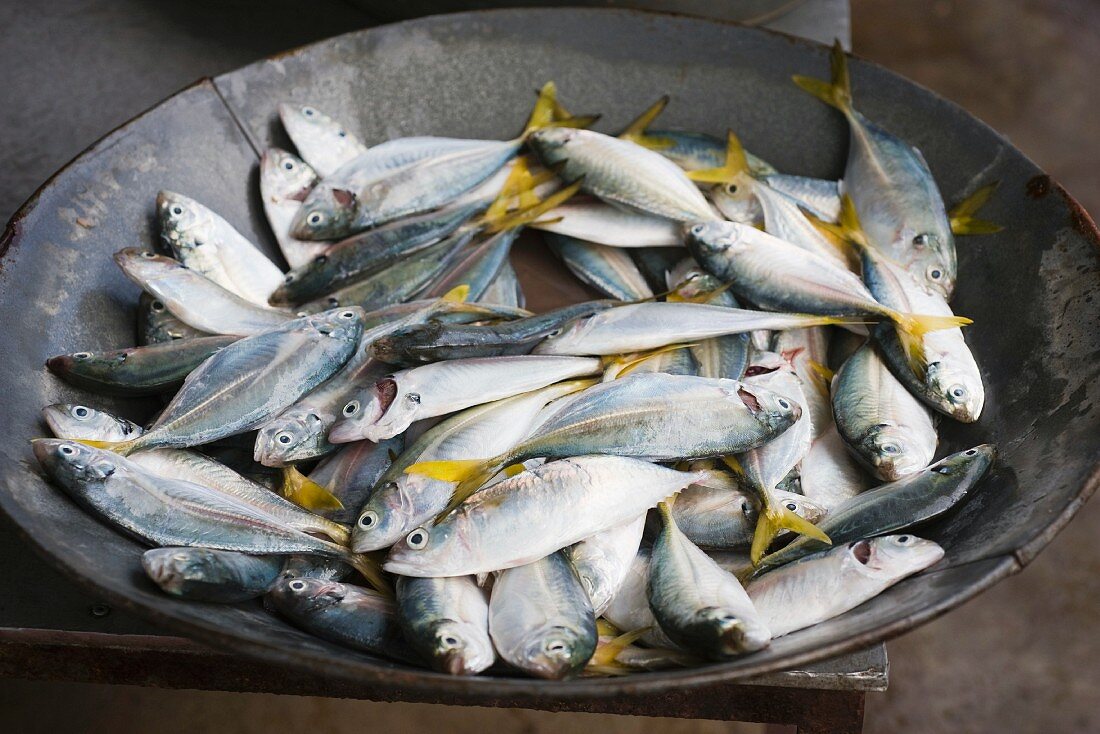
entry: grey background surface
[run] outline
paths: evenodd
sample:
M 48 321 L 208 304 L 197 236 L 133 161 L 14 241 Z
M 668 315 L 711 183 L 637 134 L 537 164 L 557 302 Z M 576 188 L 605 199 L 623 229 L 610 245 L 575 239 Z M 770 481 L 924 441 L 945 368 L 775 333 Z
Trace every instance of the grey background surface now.
M 372 23 L 368 15 L 342 2 L 143 2 L 116 0 L 23 3 L 8 0 L 0 5 L 2 81 L 0 85 L 0 215 L 5 220 L 48 175 L 108 130 L 200 76 L 218 74 L 270 53 Z M 1100 528 L 1100 510 L 1087 507 L 1030 568 L 948 616 L 891 644 L 892 689 L 869 700 L 869 731 L 1096 731 L 1100 726 L 1091 696 L 1100 688 L 1100 627 L 1095 614 L 1100 594 L 1100 554 L 1093 539 Z M 913 78 L 960 103 L 1000 131 L 1060 180 L 1091 212 L 1100 211 L 1100 144 L 1093 73 L 1100 59 L 1100 8 L 1089 2 L 908 1 L 885 3 L 862 0 L 853 3 L 853 50 Z M 382 704 L 268 696 L 159 691 L 121 687 L 4 682 L 0 684 L 0 728 L 13 730 L 145 731 L 254 731 L 311 727 L 323 731 L 359 730 L 368 719 L 379 732 L 432 725 L 477 732 L 490 727 L 509 731 L 576 730 L 596 724 L 591 716 Z M 8 625 L 50 626 L 80 620 L 87 630 L 138 630 L 141 624 L 113 612 L 101 617 L 90 614 L 95 600 L 77 591 L 27 555 L 4 528 L 0 528 L 0 552 L 8 562 L 8 593 L 0 595 L 0 615 Z M 705 723 L 646 721 L 600 717 L 598 726 L 614 731 L 730 731 L 733 726 Z

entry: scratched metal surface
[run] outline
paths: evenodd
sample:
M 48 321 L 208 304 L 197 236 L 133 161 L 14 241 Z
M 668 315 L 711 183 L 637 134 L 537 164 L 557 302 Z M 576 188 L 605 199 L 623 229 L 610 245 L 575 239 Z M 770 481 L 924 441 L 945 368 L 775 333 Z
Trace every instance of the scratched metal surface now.
M 732 125 L 752 149 L 785 170 L 823 176 L 839 174 L 846 135 L 837 116 L 790 86 L 790 73 L 825 73 L 825 49 L 785 37 L 704 21 L 621 11 L 498 11 L 428 19 L 343 36 L 224 75 L 214 82 L 248 139 L 208 83 L 192 88 L 108 137 L 50 182 L 14 219 L 0 245 L 0 310 L 7 326 L 0 335 L 0 380 L 9 396 L 0 477 L 0 505 L 47 558 L 124 608 L 205 641 L 366 685 L 393 698 L 491 703 L 505 697 L 516 703 L 642 694 L 798 666 L 896 635 L 957 605 L 1027 563 L 1095 487 L 1099 421 L 1096 410 L 1099 305 L 1090 296 L 1099 282 L 1096 228 L 1066 193 L 999 136 L 955 106 L 874 65 L 855 61 L 852 69 L 859 109 L 922 148 L 949 201 L 957 200 L 981 183 L 999 178 L 1002 188 L 983 214 L 1007 226 L 1003 234 L 961 243 L 958 311 L 977 320 L 970 336 L 992 394 L 985 417 L 974 426 L 944 426 L 943 453 L 988 440 L 1006 448 L 998 468 L 959 512 L 922 532 L 947 546 L 948 561 L 840 618 L 777 640 L 769 650 L 731 663 L 623 679 L 550 683 L 508 678 L 455 679 L 372 659 L 300 634 L 251 605 L 231 607 L 179 603 L 159 595 L 138 571 L 137 546 L 85 516 L 43 482 L 31 465 L 23 438 L 37 434 L 38 407 L 77 394 L 49 379 L 40 367 L 46 355 L 83 345 L 103 347 L 130 343 L 134 289 L 116 272 L 107 255 L 124 244 L 150 241 L 151 198 L 158 187 L 197 192 L 244 232 L 270 247 L 255 196 L 254 150 L 274 139 L 274 99 L 309 100 L 344 119 L 370 142 L 394 135 L 424 133 L 504 137 L 517 131 L 535 86 L 553 77 L 573 109 L 604 111 L 604 130 L 623 123 L 660 92 L 674 95 L 666 123 L 718 133 Z M 579 289 L 559 285 L 552 261 L 533 244 L 517 253 L 518 269 L 537 308 L 580 296 Z

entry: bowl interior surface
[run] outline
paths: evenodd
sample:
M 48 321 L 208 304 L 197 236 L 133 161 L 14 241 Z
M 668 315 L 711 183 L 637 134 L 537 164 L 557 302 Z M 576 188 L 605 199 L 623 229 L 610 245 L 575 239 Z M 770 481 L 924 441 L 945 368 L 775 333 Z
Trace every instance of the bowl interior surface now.
M 792 73 L 827 76 L 827 49 L 777 34 L 704 20 L 620 10 L 500 10 L 434 17 L 353 33 L 280 55 L 186 89 L 105 137 L 50 180 L 13 219 L 0 242 L 0 381 L 5 389 L 0 502 L 30 544 L 60 568 L 122 606 L 195 639 L 405 697 L 444 695 L 472 703 L 621 695 L 740 678 L 822 659 L 894 636 L 959 604 L 1028 563 L 1096 487 L 1100 418 L 1095 410 L 1100 370 L 1100 262 L 1095 224 L 1063 190 L 1008 142 L 955 105 L 875 65 L 851 60 L 856 108 L 923 151 L 949 206 L 991 180 L 1002 184 L 981 215 L 1006 226 L 1000 234 L 958 240 L 959 281 L 953 308 L 976 322 L 966 333 L 983 371 L 988 397 L 982 419 L 972 426 L 943 421 L 939 456 L 987 441 L 1001 450 L 996 467 L 962 507 L 915 532 L 945 545 L 945 561 L 837 619 L 775 640 L 768 650 L 725 664 L 614 679 L 550 682 L 501 677 L 453 678 L 351 652 L 295 630 L 254 604 L 228 606 L 180 602 L 160 594 L 139 569 L 140 546 L 85 514 L 41 477 L 26 440 L 47 433 L 38 411 L 50 402 L 85 402 L 143 420 L 151 404 L 91 396 L 48 375 L 42 362 L 53 354 L 133 345 L 137 293 L 109 258 L 119 247 L 155 244 L 154 197 L 163 188 L 202 200 L 278 259 L 257 193 L 257 152 L 271 145 L 289 146 L 275 113 L 278 102 L 310 103 L 345 123 L 368 144 L 409 134 L 504 138 L 518 134 L 539 85 L 553 79 L 570 110 L 603 113 L 598 129 L 613 133 L 663 93 L 673 100 L 657 125 L 720 134 L 732 127 L 748 148 L 785 172 L 835 178 L 842 174 L 848 134 L 840 116 L 791 84 Z M 531 236 L 524 236 L 512 257 L 535 311 L 592 296 Z

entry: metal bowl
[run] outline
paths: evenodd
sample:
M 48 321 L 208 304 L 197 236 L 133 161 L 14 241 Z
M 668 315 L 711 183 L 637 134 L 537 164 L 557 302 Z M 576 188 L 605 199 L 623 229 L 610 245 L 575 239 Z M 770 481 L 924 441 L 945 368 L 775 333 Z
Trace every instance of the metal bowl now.
M 900 634 L 952 608 L 1026 565 L 1072 516 L 1099 483 L 1100 415 L 1097 403 L 1100 342 L 1100 234 L 1086 213 L 1058 185 L 1000 136 L 955 105 L 882 68 L 854 59 L 851 68 L 859 110 L 922 149 L 949 203 L 994 179 L 1002 183 L 983 215 L 1006 226 L 1000 235 L 961 239 L 956 312 L 975 318 L 968 337 L 982 367 L 990 396 L 981 421 L 973 425 L 943 422 L 941 453 L 991 441 L 1002 450 L 997 466 L 964 507 L 919 531 L 947 548 L 944 562 L 835 620 L 777 639 L 768 650 L 720 665 L 618 678 L 547 682 L 505 677 L 454 678 L 341 649 L 295 630 L 253 604 L 225 606 L 181 602 L 162 595 L 140 572 L 140 546 L 85 514 L 44 481 L 32 460 L 26 439 L 44 434 L 38 409 L 57 400 L 86 401 L 141 418 L 151 406 L 87 396 L 48 376 L 42 362 L 54 353 L 132 345 L 137 292 L 110 261 L 113 250 L 154 242 L 153 201 L 159 188 L 195 195 L 274 253 L 257 194 L 257 150 L 283 141 L 274 109 L 279 101 L 311 102 L 348 123 L 370 143 L 410 133 L 501 138 L 515 134 L 539 84 L 553 78 L 572 110 L 602 112 L 607 131 L 623 124 L 662 93 L 674 98 L 661 124 L 716 134 L 733 127 L 749 148 L 785 171 L 835 177 L 842 172 L 847 133 L 841 117 L 791 84 L 791 73 L 827 74 L 827 49 L 781 35 L 703 20 L 627 10 L 496 10 L 429 18 L 349 34 L 302 48 L 196 84 L 109 134 L 48 181 L 11 221 L 0 243 L 0 371 L 5 439 L 0 447 L 0 504 L 32 546 L 56 566 L 117 605 L 198 640 L 349 684 L 369 687 L 374 697 L 514 704 L 608 697 L 737 679 L 833 656 Z M 536 309 L 583 297 L 583 292 L 535 240 L 516 251 L 517 268 Z

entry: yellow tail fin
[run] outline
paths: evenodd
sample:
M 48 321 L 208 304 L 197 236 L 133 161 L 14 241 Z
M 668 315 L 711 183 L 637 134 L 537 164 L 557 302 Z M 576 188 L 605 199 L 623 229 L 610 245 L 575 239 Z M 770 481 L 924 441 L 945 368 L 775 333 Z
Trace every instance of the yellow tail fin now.
M 638 143 L 645 137 L 645 131 L 664 110 L 667 106 L 670 100 L 669 96 L 665 94 L 636 118 L 619 134 L 618 138 Z
M 338 510 L 344 507 L 339 499 L 327 489 L 306 477 L 295 466 L 288 466 L 283 469 L 282 495 L 289 500 L 306 509 L 313 510 Z
M 603 381 L 607 382 L 623 377 L 646 361 L 657 356 L 695 346 L 695 344 L 674 344 L 643 352 L 620 355 L 607 359 L 604 370 Z
M 523 132 L 524 136 L 536 130 L 550 126 L 584 128 L 589 127 L 598 119 L 599 115 L 570 115 L 558 101 L 556 85 L 553 81 L 547 81 L 539 91 L 537 100 L 531 112 Z
M 76 442 L 95 448 L 111 451 L 120 455 L 126 456 L 136 450 L 135 443 L 135 439 L 119 442 L 88 439 L 75 439 Z
M 606 642 L 599 643 L 597 649 L 590 660 L 590 665 L 601 666 L 612 666 L 618 664 L 616 659 L 624 650 L 651 630 L 653 628 L 648 626 L 618 635 Z
M 831 394 L 831 385 L 835 372 L 826 366 L 815 360 L 807 360 L 807 365 L 816 378 L 816 386 L 825 398 L 829 398 Z
M 391 599 L 395 597 L 393 588 L 382 569 L 382 564 L 376 553 L 350 553 L 343 559 L 363 576 L 373 588 L 381 594 Z
M 503 470 L 506 476 L 510 478 L 515 476 L 521 473 L 526 470 L 523 463 L 517 463 L 507 467 Z
M 784 529 L 819 540 L 831 545 L 831 541 L 825 533 L 811 523 L 789 510 L 781 503 L 774 501 L 769 492 L 765 492 L 763 504 L 757 522 L 750 552 L 750 558 L 753 564 L 757 565 L 779 532 Z
M 894 321 L 898 337 L 910 367 L 918 378 L 924 379 L 927 366 L 923 348 L 923 337 L 927 332 L 960 327 L 973 323 L 971 319 L 965 317 L 907 314 L 894 311 L 889 311 L 890 318 Z
M 746 156 L 742 144 L 733 131 L 729 130 L 727 134 L 727 145 L 725 162 L 723 166 L 716 168 L 687 171 L 686 175 L 692 180 L 699 183 L 712 183 L 716 184 L 729 183 L 736 181 L 749 170 Z
M 852 99 L 849 75 L 846 56 L 839 40 L 834 43 L 830 58 L 832 77 L 831 82 L 801 75 L 794 75 L 792 78 L 796 85 L 826 103 L 847 114 L 852 111 Z
M 579 180 L 549 196 L 544 200 L 524 209 L 493 219 L 486 218 L 485 231 L 491 233 L 499 232 L 524 226 L 535 221 L 540 217 L 563 203 L 579 191 L 583 181 Z
M 999 186 L 999 182 L 994 182 L 976 190 L 948 212 L 952 233 L 959 235 L 976 235 L 996 233 L 1004 229 L 1001 225 L 985 220 L 978 219 L 973 216 L 980 208 L 986 204 L 995 190 Z
M 456 482 L 462 482 L 476 475 L 484 470 L 485 461 L 477 459 L 471 460 L 444 460 L 417 462 L 404 469 L 406 474 L 421 475 L 441 481 Z
M 470 287 L 468 284 L 464 284 L 455 287 L 450 290 L 441 297 L 442 301 L 457 303 L 461 303 L 465 302 L 469 295 Z

